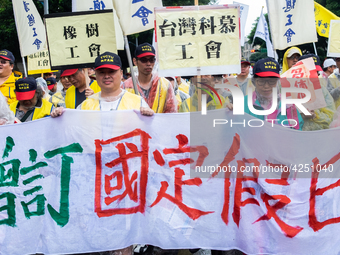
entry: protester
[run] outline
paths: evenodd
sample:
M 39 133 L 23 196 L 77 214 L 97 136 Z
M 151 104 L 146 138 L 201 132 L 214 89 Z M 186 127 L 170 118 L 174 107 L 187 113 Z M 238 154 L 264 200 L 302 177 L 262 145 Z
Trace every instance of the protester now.
M 7 98 L 3 96 L 1 92 L 0 93 L 0 125 L 13 124 L 15 118 L 13 113 L 9 108 L 8 104 L 7 103 Z
M 336 68 L 337 68 L 336 63 L 334 60 L 335 59 L 330 58 L 328 59 L 326 59 L 323 64 L 323 71 L 320 75 L 319 77 L 322 78 L 328 79 L 329 76 L 333 73 Z
M 328 91 L 329 91 L 332 96 L 334 100 L 336 109 L 340 106 L 340 72 L 339 74 L 340 66 L 340 58 L 336 58 L 336 61 L 337 69 L 335 69 L 333 73 L 328 77 L 327 86 Z
M 17 101 L 10 104 L 10 109 L 18 119 L 22 122 L 26 122 L 42 118 L 50 115 L 50 114 L 54 108 L 52 104 L 44 99 L 43 98 L 43 90 L 37 86 L 37 83 L 35 79 L 30 77 L 20 79 L 15 82 L 15 90 Z
M 51 97 L 48 92 L 49 90 L 48 91 L 48 86 L 46 80 L 40 77 L 38 77 L 37 79 L 36 77 L 37 86 L 41 88 L 42 90 L 43 95 L 43 99 L 47 100 L 45 101 L 50 101 Z
M 15 86 L 15 82 L 22 77 L 22 76 L 21 72 L 13 71 L 15 59 L 13 53 L 5 49 L 4 49 L 0 51 L 0 91 L 8 100 L 8 104 L 12 104 L 11 103 L 16 101 L 16 97 L 14 92 Z
M 221 94 L 217 93 L 216 93 L 212 89 L 216 88 L 215 87 L 215 84 L 218 84 L 222 82 L 222 75 L 202 75 L 201 78 L 201 91 L 202 95 L 207 95 L 207 110 L 211 110 L 225 108 L 226 106 L 229 102 L 228 98 L 224 98 Z M 179 112 L 193 112 L 198 111 L 198 89 L 196 89 L 194 94 L 189 98 L 184 101 L 181 105 L 179 109 Z M 192 78 L 192 84 L 197 84 L 197 77 Z
M 303 124 L 303 120 L 300 114 L 296 109 L 295 105 L 289 106 L 287 105 L 286 115 L 281 115 L 281 102 L 279 93 L 278 84 L 280 76 L 280 68 L 278 63 L 274 59 L 270 58 L 267 58 L 257 61 L 253 69 L 254 75 L 252 79 L 253 85 L 255 86 L 255 90 L 252 95 L 247 95 L 244 100 L 245 104 L 244 106 L 245 112 L 257 118 L 278 124 L 280 124 L 285 120 L 296 120 L 291 123 L 288 121 L 290 126 L 295 129 L 302 130 Z M 277 99 L 278 101 L 276 110 L 271 114 L 266 116 L 262 115 L 257 115 L 251 112 L 248 106 L 248 97 L 251 96 L 252 97 L 253 107 L 258 110 L 268 110 L 271 108 L 273 101 L 273 88 L 277 87 Z
M 158 77 L 157 73 L 152 72 L 156 61 L 155 56 L 155 50 L 153 46 L 147 43 L 143 43 L 138 46 L 135 51 L 135 58 L 133 58 L 133 63 L 137 66 L 138 72 L 137 81 L 137 85 L 138 93 L 143 97 L 150 107 L 157 113 L 172 113 L 177 112 L 177 101 L 175 96 L 174 91 L 169 81 L 162 77 Z M 134 93 L 132 78 L 127 79 L 122 86 L 122 87 L 128 91 Z
M 63 88 L 61 91 L 54 93 L 50 99 L 50 102 L 56 107 L 66 107 L 65 102 L 65 97 L 67 89 L 73 85 L 69 82 L 69 80 L 62 74 L 65 72 L 62 72 L 60 77 L 60 81 L 63 87 Z
M 66 92 L 65 98 L 65 102 L 66 108 L 76 109 L 86 98 L 100 91 L 100 87 L 98 85 L 96 81 L 93 81 L 91 85 L 89 87 L 90 81 L 86 69 L 78 68 L 80 69 L 68 69 L 63 72 L 63 76 L 67 78 L 70 82 L 72 85 Z
M 52 96 L 55 92 L 56 94 L 57 88 L 57 82 L 55 78 L 54 77 L 50 77 L 46 79 L 47 87 L 48 85 L 49 95 Z
M 174 90 L 174 91 L 177 101 L 178 109 L 182 103 L 183 102 L 188 98 L 190 97 L 189 94 L 187 94 L 181 90 L 180 90 L 178 86 L 176 77 L 166 77 L 170 82 Z
M 285 53 L 283 59 L 282 68 L 281 72 L 282 74 L 286 72 L 288 70 L 294 65 L 298 62 L 299 57 L 302 56 L 302 53 L 300 49 L 296 47 L 290 47 Z
M 48 72 L 43 74 L 43 78 L 46 80 L 51 77 L 56 79 L 57 77 L 55 72 Z
M 308 116 L 301 114 L 304 121 L 304 124 L 302 130 L 305 131 L 328 129 L 330 125 L 333 120 L 333 116 L 336 110 L 333 98 L 332 97 L 326 88 L 327 84 L 326 79 L 322 78 L 319 78 L 319 81 L 322 86 L 321 87 L 322 92 L 327 106 L 319 109 L 311 110 L 312 115 Z M 320 64 L 320 60 L 318 56 L 314 54 L 308 54 L 300 57 L 298 61 L 309 58 L 313 58 L 316 69 L 319 72 L 323 71 Z
M 178 85 L 179 90 L 180 90 L 189 95 L 190 93 L 189 88 L 190 90 L 190 87 L 186 82 L 185 80 L 180 77 L 182 76 L 176 76 L 176 81 Z

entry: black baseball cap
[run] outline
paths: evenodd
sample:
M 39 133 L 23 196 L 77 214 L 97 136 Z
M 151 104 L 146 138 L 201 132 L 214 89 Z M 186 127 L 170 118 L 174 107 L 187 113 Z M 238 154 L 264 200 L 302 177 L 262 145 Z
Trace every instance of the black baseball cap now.
M 275 60 L 272 58 L 267 58 L 259 60 L 254 64 L 253 71 L 254 75 L 256 75 L 260 77 L 275 77 L 280 78 L 280 70 L 279 63 Z
M 242 63 L 246 64 L 251 65 L 251 64 L 248 59 L 247 59 L 243 57 L 242 59 L 241 57 L 241 64 L 244 64 Z
M 35 79 L 31 77 L 26 77 L 24 78 L 18 79 L 15 83 L 15 91 L 17 100 L 29 100 L 33 98 L 35 94 L 36 88 L 37 90 L 37 84 Z
M 102 68 L 107 68 L 115 70 L 117 70 L 121 69 L 122 65 L 121 59 L 120 58 L 117 54 L 109 52 L 106 52 L 102 54 L 95 59 L 95 66 L 94 64 L 95 70 Z
M 50 77 L 46 79 L 47 86 L 49 90 L 53 89 L 54 86 L 57 82 L 55 78 L 51 77 Z
M 0 51 L 0 58 L 2 58 L 6 60 L 8 60 L 14 63 L 15 62 L 15 58 L 13 54 L 11 54 L 13 53 L 5 49 L 4 49 Z
M 135 56 L 139 58 L 147 56 L 155 56 L 155 50 L 153 46 L 148 43 L 144 43 L 139 45 L 138 46 L 135 51 Z
M 302 55 L 299 59 L 299 61 L 305 59 L 310 58 L 312 57 L 314 61 L 316 68 L 317 71 L 322 71 L 321 63 L 320 59 L 317 55 L 313 54 L 305 54 L 307 55 Z

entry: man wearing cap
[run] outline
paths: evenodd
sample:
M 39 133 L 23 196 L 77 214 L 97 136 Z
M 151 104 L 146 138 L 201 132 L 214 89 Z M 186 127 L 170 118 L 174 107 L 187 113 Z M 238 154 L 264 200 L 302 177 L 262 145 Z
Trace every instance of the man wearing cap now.
M 65 97 L 65 102 L 66 108 L 76 109 L 85 99 L 91 95 L 100 91 L 100 88 L 95 80 L 90 86 L 90 80 L 88 76 L 88 71 L 87 73 L 86 69 L 78 68 L 80 69 L 68 69 L 63 72 L 62 76 L 67 78 L 70 82 L 72 85 L 67 91 Z
M 329 59 L 325 59 L 324 63 L 323 64 L 323 72 L 321 73 L 319 77 L 322 78 L 328 79 L 329 76 L 333 73 L 336 68 L 337 68 L 336 63 L 334 60 L 335 59 L 330 58 Z
M 132 59 L 134 63 L 138 69 L 137 86 L 139 94 L 143 97 L 150 107 L 157 113 L 172 113 L 177 112 L 177 101 L 172 86 L 168 80 L 163 77 L 159 77 L 156 73 L 152 73 L 155 62 L 155 50 L 152 45 L 147 43 L 143 43 L 138 46 L 135 51 L 135 58 Z M 134 93 L 132 78 L 127 79 L 121 87 L 133 93 Z
M 329 91 L 332 96 L 334 100 L 336 109 L 340 106 L 340 72 L 339 74 L 340 66 L 340 58 L 336 58 L 335 62 L 336 62 L 337 69 L 335 69 L 333 73 L 328 77 L 327 86 L 328 91 Z
M 301 114 L 304 120 L 303 131 L 310 131 L 315 130 L 328 129 L 330 124 L 333 120 L 333 116 L 336 111 L 334 101 L 331 95 L 328 91 L 326 87 L 327 87 L 327 80 L 319 77 L 319 80 L 321 85 L 321 89 L 326 103 L 326 107 L 321 108 L 309 111 L 313 115 L 308 115 Z M 322 72 L 321 64 L 320 63 L 320 59 L 317 55 L 313 54 L 307 54 L 300 57 L 298 61 L 309 58 L 313 58 L 316 69 L 318 72 Z
M 46 79 L 47 87 L 48 85 L 49 95 L 52 96 L 57 90 L 57 82 L 55 78 L 54 77 L 50 77 Z
M 280 69 L 279 64 L 274 59 L 270 58 L 266 58 L 258 61 L 256 63 L 253 70 L 254 74 L 252 81 L 255 87 L 255 90 L 252 95 L 247 95 L 244 100 L 244 106 L 245 112 L 257 118 L 271 122 L 277 124 L 281 124 L 283 120 L 296 120 L 291 122 L 289 121 L 289 125 L 293 128 L 301 130 L 303 126 L 303 120 L 300 114 L 296 109 L 295 105 L 287 106 L 286 116 L 281 114 L 281 101 L 278 102 L 276 110 L 271 114 L 267 116 L 261 115 L 257 115 L 253 113 L 249 110 L 248 103 L 248 97 L 251 96 L 252 97 L 253 107 L 258 110 L 266 110 L 270 109 L 272 105 L 273 95 L 273 89 L 276 88 L 276 94 L 279 91 L 278 86 L 280 75 Z M 277 99 L 280 100 L 279 94 Z
M 16 101 L 16 97 L 14 92 L 15 86 L 15 82 L 22 77 L 22 73 L 15 71 L 13 71 L 15 59 L 13 53 L 5 49 L 0 51 L 0 90 L 3 95 L 8 99 L 8 104 L 9 104 Z
M 35 79 L 30 77 L 25 77 L 27 78 L 20 79 L 15 82 L 15 90 L 17 101 L 10 104 L 10 108 L 13 112 L 15 116 L 22 122 L 26 122 L 42 118 L 50 115 L 50 114 L 54 108 L 52 104 L 44 99 L 43 98 L 42 88 L 38 87 Z

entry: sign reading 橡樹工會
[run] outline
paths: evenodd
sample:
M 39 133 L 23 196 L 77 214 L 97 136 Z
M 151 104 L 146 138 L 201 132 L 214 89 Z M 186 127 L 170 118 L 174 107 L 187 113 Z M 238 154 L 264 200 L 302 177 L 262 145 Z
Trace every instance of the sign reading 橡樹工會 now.
M 0 127 L 0 255 L 81 253 L 120 249 L 136 243 L 147 243 L 167 249 L 195 248 L 199 247 L 222 250 L 238 249 L 247 254 L 315 254 L 338 254 L 340 248 L 323 244 L 331 240 L 339 244 L 340 213 L 338 209 L 340 182 L 340 155 L 337 137 L 340 128 L 311 132 L 297 131 L 277 125 L 248 116 L 233 116 L 231 112 L 221 109 L 202 116 L 200 112 L 183 114 L 167 114 L 150 117 L 141 116 L 139 112 L 128 111 L 103 112 L 67 110 L 61 117 L 54 119 L 46 118 L 26 123 Z M 51 136 L 51 130 L 67 130 L 67 132 L 56 132 Z M 225 120 L 212 127 L 216 119 Z M 44 141 L 37 142 L 38 137 L 47 137 Z M 262 127 L 253 128 L 262 121 Z
M 227 5 L 225 6 L 206 6 L 194 7 L 196 6 L 173 8 L 155 8 L 156 21 L 155 26 L 158 51 L 159 69 L 160 76 L 211 74 L 240 73 L 240 14 L 239 5 Z
M 51 69 L 62 69 L 84 67 L 92 67 L 97 56 L 107 51 L 113 52 L 117 52 L 114 21 L 112 13 L 112 10 L 106 10 L 100 11 L 79 12 L 63 14 L 51 14 L 45 16 L 45 22 L 47 34 L 51 64 Z

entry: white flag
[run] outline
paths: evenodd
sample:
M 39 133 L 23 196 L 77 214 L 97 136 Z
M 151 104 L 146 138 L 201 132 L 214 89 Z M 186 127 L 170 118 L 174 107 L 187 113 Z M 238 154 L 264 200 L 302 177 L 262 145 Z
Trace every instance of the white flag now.
M 104 10 L 113 9 L 114 21 L 116 37 L 116 41 L 117 49 L 120 50 L 124 50 L 124 40 L 122 30 L 120 26 L 118 18 L 116 13 L 113 7 L 112 0 L 103 0 L 99 1 L 87 0 L 72 0 L 72 12 L 84 11 L 99 10 Z
M 233 4 L 238 4 L 240 5 L 240 9 L 241 27 L 241 46 L 244 46 L 245 40 L 245 31 L 246 23 L 248 15 L 249 6 L 248 5 L 237 2 L 234 1 Z
M 18 0 L 12 0 L 13 8 L 16 25 L 20 46 L 21 56 L 23 57 L 47 49 L 46 44 L 46 36 L 45 27 L 39 14 L 32 0 L 24 0 L 26 1 Z
M 273 47 L 273 46 L 270 40 L 269 33 L 268 25 L 266 21 L 264 14 L 263 16 L 263 11 L 262 9 L 261 13 L 257 26 L 253 41 L 254 41 L 256 37 L 258 37 L 265 41 L 266 41 L 267 55 L 269 57 L 275 58 Z
M 271 30 L 271 34 L 273 42 L 274 48 L 275 49 L 283 50 L 289 47 L 302 44 L 316 42 L 317 40 L 317 35 L 315 27 L 314 0 L 267 0 L 267 5 Z
M 154 7 L 162 7 L 162 0 L 133 0 L 127 1 L 117 0 L 113 0 L 113 5 L 116 11 L 123 31 L 125 35 L 128 35 L 137 33 L 151 29 L 154 27 Z

